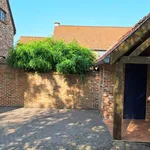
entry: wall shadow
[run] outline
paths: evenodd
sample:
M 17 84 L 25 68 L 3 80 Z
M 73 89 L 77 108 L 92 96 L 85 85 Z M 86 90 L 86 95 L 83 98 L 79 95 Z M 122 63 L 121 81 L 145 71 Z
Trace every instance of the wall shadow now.
M 104 123 L 100 118 L 98 111 L 88 110 L 57 110 L 53 111 L 49 109 L 38 109 L 22 108 L 19 110 L 5 113 L 0 115 L 1 116 L 5 115 L 1 121 L 0 128 L 0 149 L 18 149 L 16 148 L 25 149 L 82 149 L 97 149 L 101 148 L 102 149 L 107 148 L 112 146 L 112 139 Z
M 81 76 L 77 75 L 64 75 L 56 73 L 43 73 L 38 74 L 32 73 L 28 73 L 27 76 L 27 87 L 24 96 L 24 106 L 27 107 L 33 107 L 48 108 L 61 109 L 66 108 L 70 109 L 74 108 L 75 109 L 98 109 L 99 93 L 100 88 L 99 83 L 99 75 L 95 73 L 85 75 L 83 80 L 82 81 Z
M 98 105 L 100 100 L 100 76 L 98 72 L 90 72 L 82 77 L 79 75 L 64 75 L 57 73 L 52 72 L 48 73 L 39 73 L 25 72 L 20 69 L 13 69 L 6 65 L 0 65 L 0 79 L 1 83 L 0 88 L 0 106 L 4 107 L 11 106 L 20 107 L 41 108 L 64 109 L 62 108 L 73 109 L 98 109 Z

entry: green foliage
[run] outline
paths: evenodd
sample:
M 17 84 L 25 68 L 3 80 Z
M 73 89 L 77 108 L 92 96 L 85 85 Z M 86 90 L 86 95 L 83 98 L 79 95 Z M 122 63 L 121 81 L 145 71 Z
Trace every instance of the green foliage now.
M 56 41 L 52 38 L 48 38 L 43 41 L 37 42 L 31 42 L 27 44 L 18 44 L 16 48 L 10 50 L 9 53 L 7 60 L 8 64 L 13 67 L 17 68 L 21 68 L 30 71 L 47 72 L 52 70 L 55 71 L 66 74 L 83 74 L 90 70 L 90 68 L 92 65 L 95 59 L 94 53 L 90 50 L 86 48 L 82 47 L 77 43 L 76 42 L 72 42 L 68 44 L 66 44 L 62 41 Z
M 57 61 L 56 65 L 56 69 L 59 73 L 60 72 L 67 74 L 83 74 L 90 70 L 90 66 L 91 67 L 93 63 L 95 58 L 93 52 L 90 50 L 86 48 L 81 47 L 78 43 L 74 42 L 71 43 L 65 46 L 65 48 L 60 50 L 58 54 L 60 55 L 56 55 Z
M 51 70 L 52 70 L 52 62 L 53 60 L 51 47 L 47 47 L 49 46 L 43 42 L 34 42 L 27 44 L 23 44 L 19 45 L 14 49 L 10 50 L 9 53 L 7 60 L 8 64 L 16 68 L 20 68 L 31 71 L 47 72 Z

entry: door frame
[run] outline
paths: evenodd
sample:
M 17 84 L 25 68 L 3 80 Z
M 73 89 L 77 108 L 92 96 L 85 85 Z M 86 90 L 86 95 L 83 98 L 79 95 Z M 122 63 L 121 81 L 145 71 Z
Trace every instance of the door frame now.
M 113 125 L 113 135 L 114 139 L 119 140 L 121 140 L 122 126 L 123 110 L 124 92 L 124 87 L 123 83 L 124 79 L 124 70 L 125 64 L 149 64 L 150 66 L 150 56 L 124 56 L 115 63 L 115 71 L 114 78 L 115 76 L 114 85 L 114 108 Z M 147 101 L 146 103 L 146 109 L 147 107 Z

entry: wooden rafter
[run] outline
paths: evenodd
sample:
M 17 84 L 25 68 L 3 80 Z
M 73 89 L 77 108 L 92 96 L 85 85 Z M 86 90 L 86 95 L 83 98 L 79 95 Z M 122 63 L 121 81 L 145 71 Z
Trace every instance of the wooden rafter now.
M 139 56 L 143 51 L 144 53 L 144 50 L 150 46 L 150 36 L 148 39 L 144 41 L 141 45 L 134 50 L 129 56 Z
M 125 56 L 121 58 L 121 60 L 123 63 L 130 64 L 150 64 L 150 57 L 138 56 Z
M 126 40 L 117 48 L 116 48 L 110 56 L 110 62 L 111 64 L 115 63 L 118 59 L 126 53 L 141 40 L 145 35 L 149 30 L 150 32 L 150 20 L 149 20 L 145 22 L 141 27 L 136 30 L 138 31 L 136 31 L 129 36 L 127 40 Z
M 116 64 L 115 79 L 114 94 L 114 112 L 113 127 L 113 135 L 114 139 L 119 140 L 121 140 L 121 133 L 122 121 L 123 103 L 123 76 L 124 78 L 123 72 L 124 64 L 121 62 L 117 62 Z

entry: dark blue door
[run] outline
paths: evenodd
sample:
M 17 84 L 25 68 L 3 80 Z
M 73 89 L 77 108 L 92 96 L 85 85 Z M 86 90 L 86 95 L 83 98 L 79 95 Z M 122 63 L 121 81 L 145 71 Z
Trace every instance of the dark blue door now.
M 147 65 L 135 64 L 128 64 L 126 65 L 125 74 L 125 81 L 124 98 L 124 111 L 123 118 L 126 119 L 145 119 L 146 107 L 146 93 L 147 75 Z

